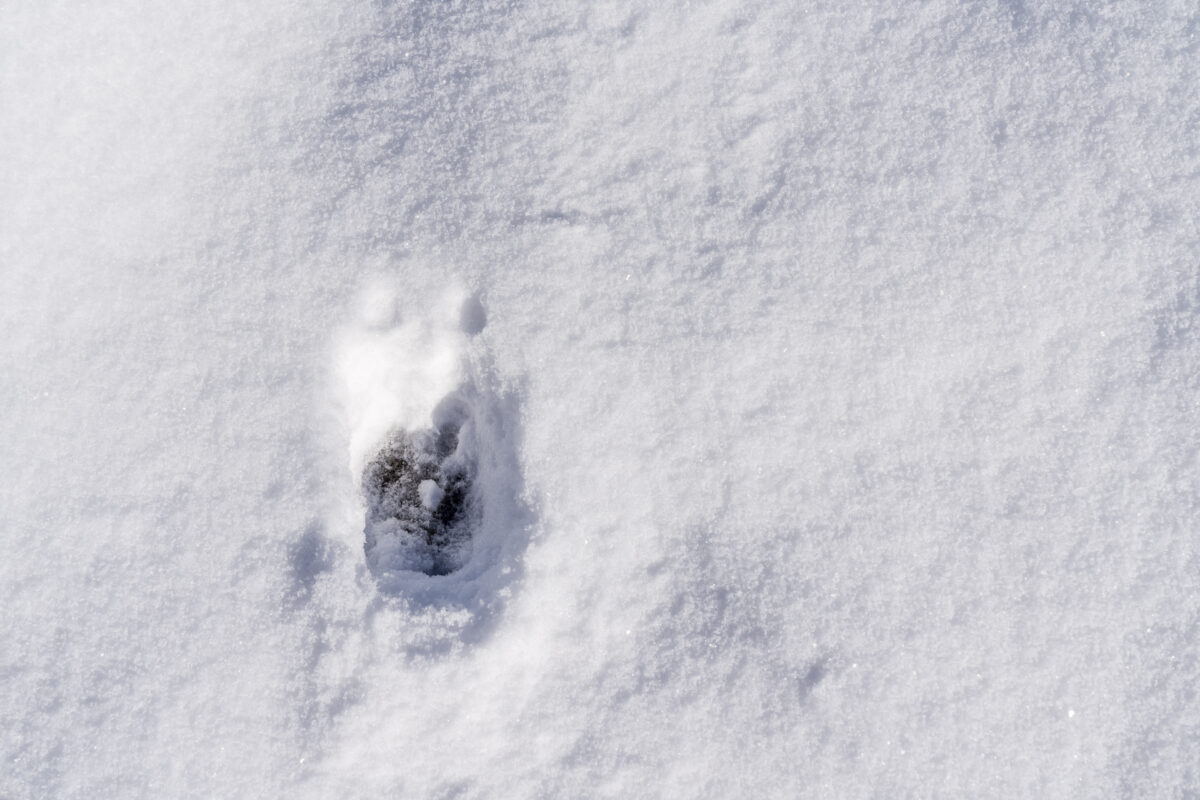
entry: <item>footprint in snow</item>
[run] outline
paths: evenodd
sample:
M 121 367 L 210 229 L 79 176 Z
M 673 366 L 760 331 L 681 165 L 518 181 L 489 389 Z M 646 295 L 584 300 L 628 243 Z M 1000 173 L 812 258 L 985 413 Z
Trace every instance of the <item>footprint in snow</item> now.
M 474 483 L 478 471 L 477 448 L 469 391 L 463 388 L 446 397 L 434 410 L 432 427 L 416 430 L 393 429 L 378 452 L 367 464 L 362 474 L 362 490 L 366 505 L 365 550 L 368 564 L 376 574 L 412 570 L 436 577 L 454 572 L 466 562 L 481 510 Z

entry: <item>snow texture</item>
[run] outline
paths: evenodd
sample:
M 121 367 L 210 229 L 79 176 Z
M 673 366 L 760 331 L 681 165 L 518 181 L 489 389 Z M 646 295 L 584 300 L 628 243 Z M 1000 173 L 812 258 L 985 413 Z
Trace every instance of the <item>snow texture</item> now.
M 1193 797 L 1200 793 L 1200 226 L 1200 8 L 1185 2 L 705 2 L 540 4 L 514 1 L 17 2 L 0 28 L 0 798 Z

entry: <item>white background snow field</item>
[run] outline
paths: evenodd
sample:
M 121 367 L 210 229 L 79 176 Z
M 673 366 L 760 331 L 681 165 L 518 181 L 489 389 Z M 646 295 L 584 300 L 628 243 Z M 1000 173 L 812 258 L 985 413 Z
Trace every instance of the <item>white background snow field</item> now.
M 1200 796 L 1200 10 L 1195 2 L 1050 2 L 1043 0 L 528 2 L 521 0 L 12 1 L 0 13 L 0 798 L 57 798 L 1180 798 Z M 366 559 L 363 471 L 392 430 L 430 427 L 449 401 L 466 420 L 456 453 L 473 469 L 470 546 L 449 575 L 410 570 L 397 532 L 379 565 Z

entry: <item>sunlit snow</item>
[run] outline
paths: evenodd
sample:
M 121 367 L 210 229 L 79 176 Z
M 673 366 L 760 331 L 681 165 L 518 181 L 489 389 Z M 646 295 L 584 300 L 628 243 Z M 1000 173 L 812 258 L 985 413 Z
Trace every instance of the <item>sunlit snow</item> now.
M 1194 3 L 904 2 L 383 2 L 17 2 L 0 17 L 0 798 L 591 798 L 1194 797 L 1200 790 L 1200 11 Z

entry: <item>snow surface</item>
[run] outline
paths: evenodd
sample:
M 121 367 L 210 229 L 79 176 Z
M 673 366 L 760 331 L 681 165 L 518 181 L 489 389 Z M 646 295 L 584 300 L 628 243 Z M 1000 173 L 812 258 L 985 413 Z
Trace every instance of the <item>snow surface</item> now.
M 1200 472 L 1197 413 L 1200 388 L 1200 12 L 1194 3 L 858 2 L 282 2 L 14 2 L 0 28 L 0 798 L 1185 797 L 1200 794 Z M 365 565 L 359 469 L 379 436 L 465 385 L 475 394 L 484 517 L 462 570 L 379 579 Z

